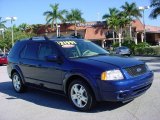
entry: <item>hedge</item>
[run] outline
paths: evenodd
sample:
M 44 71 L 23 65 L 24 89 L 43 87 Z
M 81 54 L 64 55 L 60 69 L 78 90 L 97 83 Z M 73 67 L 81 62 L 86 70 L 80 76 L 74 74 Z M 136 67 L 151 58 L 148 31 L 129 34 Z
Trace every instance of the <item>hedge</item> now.
M 140 48 L 135 48 L 134 52 L 136 56 L 137 55 L 147 55 L 160 56 L 160 46 L 153 46 L 155 47 L 151 46 L 153 47 L 148 47 L 142 48 L 144 47 Z

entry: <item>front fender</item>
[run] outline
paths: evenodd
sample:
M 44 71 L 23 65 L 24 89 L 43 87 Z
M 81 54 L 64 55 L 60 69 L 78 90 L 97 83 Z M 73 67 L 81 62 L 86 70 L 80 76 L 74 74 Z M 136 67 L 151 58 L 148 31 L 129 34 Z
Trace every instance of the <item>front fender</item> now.
M 91 75 L 91 74 L 86 71 L 83 70 L 83 71 L 79 69 L 74 69 L 76 70 L 73 70 L 69 72 L 66 73 L 63 80 L 63 89 L 66 94 L 67 92 L 67 86 L 68 88 L 67 83 L 69 81 L 71 77 L 75 76 L 79 76 L 85 80 L 85 82 L 87 82 L 90 86 L 95 95 L 95 96 L 98 101 L 100 97 L 99 92 L 99 87 L 97 83 L 97 80 L 96 76 Z

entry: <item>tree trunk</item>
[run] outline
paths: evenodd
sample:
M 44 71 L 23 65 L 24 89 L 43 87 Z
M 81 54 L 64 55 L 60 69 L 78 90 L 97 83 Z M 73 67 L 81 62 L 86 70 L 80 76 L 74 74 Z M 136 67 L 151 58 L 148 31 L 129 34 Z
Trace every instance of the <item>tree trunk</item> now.
M 115 43 L 115 33 L 113 29 L 113 43 Z
M 125 38 L 123 36 L 123 28 L 121 26 L 120 30 L 121 38 L 121 43 L 123 43 L 124 42 L 124 38 L 123 40 L 122 42 L 122 37 Z
M 132 26 L 131 21 L 132 23 L 131 16 L 129 14 L 129 19 L 131 20 L 129 26 L 130 31 L 129 29 L 130 32 L 130 38 L 132 41 Z
M 118 33 L 119 45 L 120 48 L 121 46 L 121 33 Z
M 130 31 L 130 38 L 132 41 L 132 27 L 130 23 L 130 29 L 129 27 Z
M 54 21 L 52 21 L 51 26 L 52 30 L 54 27 Z
M 58 38 L 59 36 L 58 29 L 57 18 L 56 20 L 56 34 Z
M 6 50 L 4 46 L 3 51 L 3 53 L 6 54 Z
M 77 31 L 76 22 L 75 20 L 75 24 L 74 28 L 75 32 L 75 36 L 77 37 Z

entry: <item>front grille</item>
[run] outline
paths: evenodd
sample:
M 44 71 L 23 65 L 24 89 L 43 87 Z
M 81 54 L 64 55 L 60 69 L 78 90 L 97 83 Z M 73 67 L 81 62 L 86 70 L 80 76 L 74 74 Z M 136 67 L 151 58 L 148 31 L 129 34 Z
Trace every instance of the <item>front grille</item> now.
M 133 77 L 141 75 L 147 72 L 147 68 L 146 68 L 145 64 L 141 64 L 141 65 L 134 66 L 126 68 L 125 69 L 129 75 L 133 76 Z

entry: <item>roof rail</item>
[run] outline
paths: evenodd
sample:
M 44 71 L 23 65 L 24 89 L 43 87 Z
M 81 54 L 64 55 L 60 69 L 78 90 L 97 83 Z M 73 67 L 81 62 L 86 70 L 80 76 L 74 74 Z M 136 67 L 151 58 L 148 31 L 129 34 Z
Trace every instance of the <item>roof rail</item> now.
M 46 36 L 41 36 L 37 37 L 32 37 L 28 40 L 48 40 L 50 39 Z

